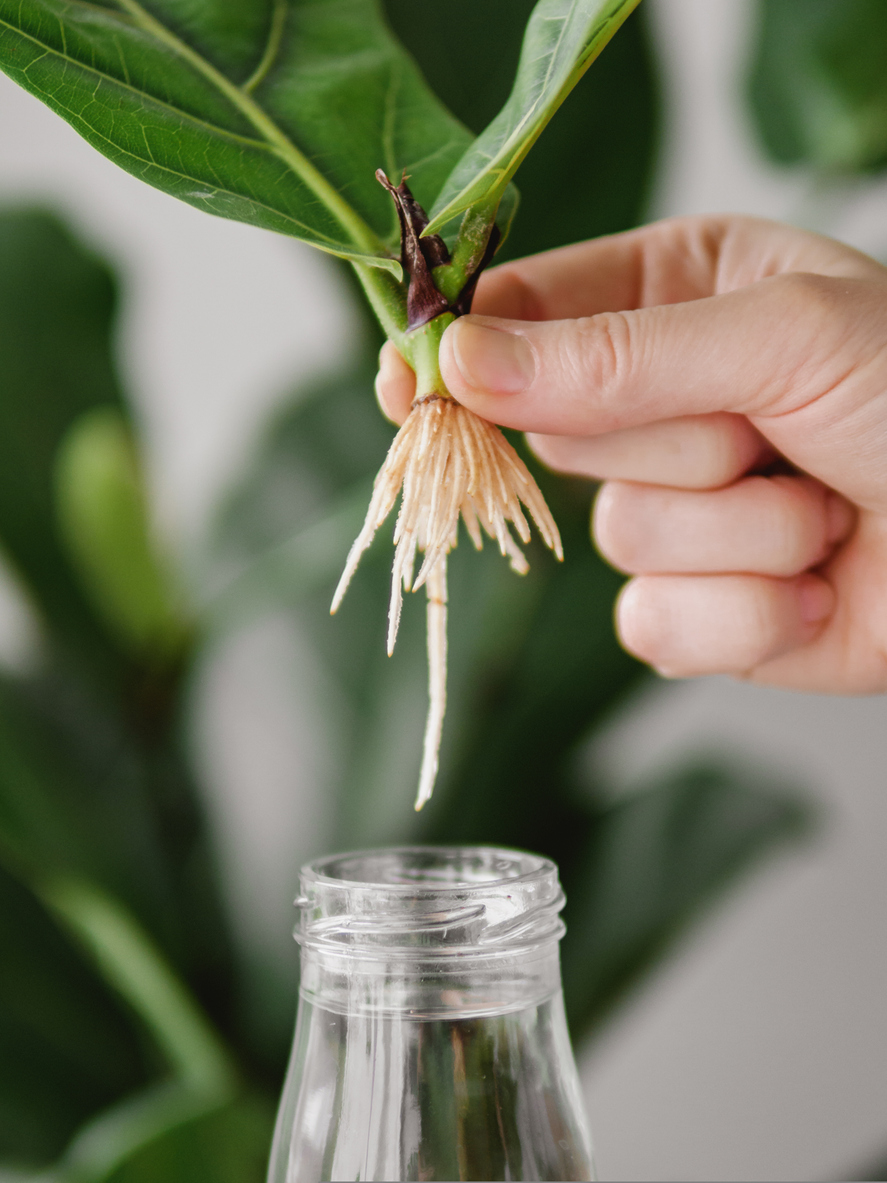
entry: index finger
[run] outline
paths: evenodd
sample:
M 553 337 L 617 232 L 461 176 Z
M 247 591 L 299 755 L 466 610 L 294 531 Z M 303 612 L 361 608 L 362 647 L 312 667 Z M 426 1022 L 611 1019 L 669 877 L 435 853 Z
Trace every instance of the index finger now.
M 673 218 L 634 230 L 557 249 L 495 267 L 481 277 L 472 312 L 506 319 L 532 321 L 573 319 L 614 311 L 627 311 L 703 298 L 732 291 L 766 278 L 792 271 L 871 279 L 880 269 L 868 257 L 830 239 L 762 219 L 727 216 Z

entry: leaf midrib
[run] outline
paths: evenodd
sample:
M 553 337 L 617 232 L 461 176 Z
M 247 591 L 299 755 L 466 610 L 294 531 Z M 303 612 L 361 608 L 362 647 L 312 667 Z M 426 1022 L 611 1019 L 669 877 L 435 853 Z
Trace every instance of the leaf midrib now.
M 249 93 L 233 84 L 221 71 L 148 12 L 135 0 L 114 0 L 118 7 L 132 16 L 136 24 L 180 56 L 207 79 L 252 125 L 284 162 L 330 211 L 349 236 L 354 245 L 370 253 L 388 255 L 387 250 L 373 231 L 253 98 Z

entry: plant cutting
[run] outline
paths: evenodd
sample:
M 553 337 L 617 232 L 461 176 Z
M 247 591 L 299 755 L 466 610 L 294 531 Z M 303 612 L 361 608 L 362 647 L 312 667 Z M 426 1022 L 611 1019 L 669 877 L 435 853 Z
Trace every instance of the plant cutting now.
M 213 775 L 193 763 L 192 677 L 208 655 L 270 609 L 306 636 L 342 709 L 328 715 L 338 759 L 322 787 L 332 814 L 327 849 L 409 842 L 478 843 L 492 835 L 512 846 L 542 851 L 559 863 L 570 902 L 562 965 L 571 1032 L 578 1044 L 606 1024 L 615 1004 L 674 946 L 704 905 L 796 830 L 804 815 L 793 797 L 718 765 L 675 769 L 614 800 L 607 777 L 576 759 L 578 746 L 644 681 L 644 671 L 616 644 L 610 618 L 619 578 L 588 545 L 586 485 L 537 473 L 569 553 L 566 564 L 536 560 L 528 577 L 516 581 L 491 547 L 480 556 L 464 545 L 449 556 L 450 594 L 460 609 L 450 648 L 449 758 L 441 767 L 435 810 L 403 814 L 402 789 L 418 762 L 425 658 L 422 619 L 409 615 L 402 626 L 396 662 L 387 661 L 378 633 L 391 587 L 383 544 L 367 553 L 347 611 L 330 627 L 329 601 L 392 434 L 371 400 L 372 351 L 359 347 L 344 369 L 297 388 L 278 410 L 215 522 L 202 566 L 186 577 L 150 529 L 156 513 L 137 458 L 145 450 L 141 419 L 115 367 L 115 292 L 128 286 L 116 266 L 43 211 L 0 209 L 0 542 L 44 637 L 39 658 L 25 672 L 0 664 L 0 894 L 4 955 L 0 960 L 0 1170 L 21 1179 L 260 1181 L 291 1027 L 292 981 L 288 971 L 270 983 L 251 946 L 230 929 L 198 781 L 212 791 Z M 521 172 L 522 205 L 506 250 L 523 254 L 626 228 L 640 219 L 656 143 L 654 66 L 641 12 L 630 20 L 544 135 Z M 516 64 L 529 0 L 429 6 L 386 0 L 388 14 L 440 94 L 478 133 L 502 106 Z
M 179 0 L 120 0 L 97 4 L 74 0 L 1 0 L 0 5 L 0 67 L 70 122 L 91 144 L 137 177 L 206 211 L 291 235 L 350 262 L 386 334 L 417 374 L 414 406 L 378 477 L 366 522 L 349 556 L 332 606 L 335 611 L 362 554 L 402 493 L 397 523 L 388 634 L 389 653 L 396 639 L 403 590 L 426 588 L 428 599 L 429 708 L 416 808 L 429 799 L 436 775 L 446 690 L 446 563 L 461 517 L 476 547 L 486 531 L 519 573 L 528 567 L 508 525 L 527 543 L 530 531 L 520 503 L 528 509 L 547 545 L 561 558 L 558 530 L 530 473 L 500 432 L 456 403 L 442 382 L 436 359 L 441 335 L 452 319 L 467 312 L 478 276 L 506 235 L 518 201 L 510 181 L 548 121 L 639 0 L 539 0 L 528 21 L 512 93 L 498 115 L 476 139 L 441 105 L 387 25 L 376 0 L 263 0 L 230 7 L 214 2 L 186 6 Z

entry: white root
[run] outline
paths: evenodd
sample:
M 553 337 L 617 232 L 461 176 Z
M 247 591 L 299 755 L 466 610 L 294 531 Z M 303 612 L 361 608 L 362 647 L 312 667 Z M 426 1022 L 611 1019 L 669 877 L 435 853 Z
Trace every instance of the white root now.
M 416 810 L 430 798 L 437 772 L 446 697 L 447 554 L 456 545 L 460 514 L 474 546 L 482 548 L 482 529 L 493 539 L 516 573 L 526 573 L 529 564 L 509 529 L 510 522 L 522 543 L 530 542 L 530 529 L 520 503 L 524 504 L 545 542 L 560 560 L 563 555 L 558 529 L 542 495 L 526 466 L 496 426 L 482 419 L 449 397 L 433 395 L 417 400 L 393 442 L 376 480 L 366 520 L 350 551 L 330 609 L 337 611 L 362 555 L 402 494 L 394 535 L 395 549 L 389 610 L 388 653 L 393 653 L 399 625 L 404 591 L 416 591 L 425 583 L 428 599 L 429 706 Z M 418 572 L 413 579 L 417 550 L 425 555 Z
M 423 754 L 415 810 L 419 811 L 431 797 L 439 766 L 439 755 L 446 704 L 447 654 L 447 610 L 446 557 L 442 557 L 429 574 L 426 582 L 427 604 L 427 638 L 429 706 L 423 743 Z

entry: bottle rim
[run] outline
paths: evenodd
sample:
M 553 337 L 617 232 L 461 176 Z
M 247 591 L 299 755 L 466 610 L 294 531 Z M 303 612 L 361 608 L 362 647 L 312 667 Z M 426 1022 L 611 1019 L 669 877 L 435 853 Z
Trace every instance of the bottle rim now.
M 530 883 L 558 875 L 556 864 L 544 856 L 522 850 L 485 845 L 449 845 L 410 844 L 354 850 L 327 855 L 304 864 L 301 870 L 302 883 L 310 882 L 346 890 L 360 886 L 375 886 L 407 895 L 421 890 L 432 892 L 460 892 L 477 887 L 495 887 L 504 884 Z M 361 863 L 380 862 L 393 856 L 403 859 L 410 857 L 436 859 L 443 866 L 455 867 L 468 854 L 480 864 L 486 858 L 499 873 L 471 879 L 445 878 L 440 876 L 412 877 L 401 882 L 393 878 L 365 878 L 331 874 L 329 869 Z M 520 869 L 509 874 L 511 867 Z

